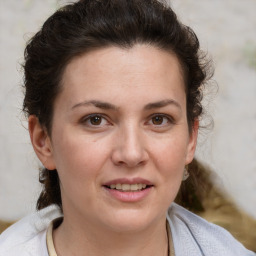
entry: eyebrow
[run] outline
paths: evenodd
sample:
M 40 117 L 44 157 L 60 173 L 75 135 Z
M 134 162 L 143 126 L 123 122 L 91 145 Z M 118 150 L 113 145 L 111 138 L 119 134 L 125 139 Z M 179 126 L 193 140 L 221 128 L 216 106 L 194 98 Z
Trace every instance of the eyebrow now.
M 169 105 L 173 105 L 177 107 L 181 110 L 181 105 L 177 102 L 175 100 L 167 99 L 165 100 L 164 100 L 152 103 L 147 104 L 144 108 L 145 110 L 149 110 L 157 108 L 161 108 Z
M 117 107 L 112 104 L 109 103 L 96 100 L 90 100 L 92 101 L 87 101 L 81 102 L 77 104 L 76 104 L 71 108 L 72 110 L 78 107 L 84 106 L 93 105 L 98 108 L 102 109 L 113 110 L 117 110 Z
M 92 100 L 88 101 L 84 101 L 76 104 L 71 108 L 72 110 L 79 107 L 85 106 L 92 105 L 98 108 L 108 110 L 118 110 L 118 107 L 110 103 L 96 100 Z M 160 108 L 170 105 L 173 105 L 181 109 L 181 107 L 179 103 L 174 100 L 168 99 L 164 100 L 163 100 L 156 102 L 150 103 L 146 105 L 145 104 L 144 110 L 149 110 L 153 109 Z

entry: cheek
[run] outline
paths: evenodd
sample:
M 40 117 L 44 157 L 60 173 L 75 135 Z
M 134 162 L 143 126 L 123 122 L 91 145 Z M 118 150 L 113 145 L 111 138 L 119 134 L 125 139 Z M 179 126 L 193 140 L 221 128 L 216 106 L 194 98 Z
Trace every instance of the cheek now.
M 76 201 L 85 202 L 89 208 L 93 206 L 95 202 L 95 196 L 98 190 L 98 185 L 100 178 L 102 166 L 104 165 L 107 153 L 104 151 L 105 147 L 99 143 L 91 141 L 87 138 L 78 140 L 73 137 L 71 138 L 66 137 L 55 149 L 56 155 L 55 154 L 57 170 L 60 180 L 63 206 L 72 205 L 77 206 Z
M 154 156 L 156 168 L 158 170 L 160 179 L 159 182 L 160 186 L 162 184 L 161 188 L 166 196 L 166 201 L 171 202 L 173 201 L 179 189 L 182 180 L 185 163 L 186 157 L 187 144 L 186 140 L 176 139 L 182 137 L 176 136 L 165 140 L 160 143 L 155 144 L 154 151 Z M 187 136 L 183 135 L 183 138 Z
M 89 183 L 89 180 L 95 179 L 97 176 L 99 171 L 104 163 L 108 153 L 105 151 L 108 149 L 101 144 L 86 137 L 77 136 L 61 136 L 64 138 L 56 143 L 55 144 L 54 153 L 54 157 L 56 164 L 57 170 L 61 179 L 62 183 L 68 182 L 76 182 L 78 186 L 84 182 Z
M 156 143 L 154 143 L 154 152 L 156 163 L 163 168 L 169 173 L 176 172 L 178 172 L 184 168 L 186 159 L 188 142 L 187 144 L 186 136 L 184 134 L 180 135 L 168 137 Z

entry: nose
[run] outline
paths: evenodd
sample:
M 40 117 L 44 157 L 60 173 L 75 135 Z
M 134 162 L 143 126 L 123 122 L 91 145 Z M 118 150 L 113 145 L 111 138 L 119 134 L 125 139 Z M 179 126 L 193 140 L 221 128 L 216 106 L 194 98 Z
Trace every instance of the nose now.
M 143 165 L 147 162 L 149 158 L 145 143 L 143 137 L 142 132 L 140 132 L 140 127 L 128 126 L 123 129 L 120 129 L 118 134 L 116 134 L 115 143 L 116 141 L 112 154 L 112 161 L 113 161 L 115 165 L 122 165 L 131 168 Z

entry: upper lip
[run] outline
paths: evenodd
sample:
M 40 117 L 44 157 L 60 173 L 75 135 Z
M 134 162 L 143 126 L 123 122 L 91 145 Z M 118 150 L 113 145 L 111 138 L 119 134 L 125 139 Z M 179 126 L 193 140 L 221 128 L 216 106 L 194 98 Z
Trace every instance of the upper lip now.
M 140 184 L 153 185 L 151 181 L 138 177 L 130 179 L 126 178 L 121 178 L 112 180 L 107 182 L 102 185 L 106 186 L 110 186 L 112 184 Z

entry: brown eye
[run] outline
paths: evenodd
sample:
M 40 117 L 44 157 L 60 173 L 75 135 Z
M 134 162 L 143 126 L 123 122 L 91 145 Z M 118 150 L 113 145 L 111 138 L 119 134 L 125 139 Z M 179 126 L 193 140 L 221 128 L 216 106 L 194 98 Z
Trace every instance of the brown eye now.
M 110 125 L 110 124 L 106 118 L 100 114 L 92 114 L 85 117 L 81 120 L 82 125 L 89 128 L 102 128 L 107 126 Z
M 155 125 L 159 125 L 163 124 L 164 118 L 163 116 L 156 116 L 152 118 L 152 123 Z
M 91 124 L 92 125 L 100 125 L 102 121 L 102 117 L 100 116 L 92 116 L 92 118 L 91 116 L 89 120 Z

